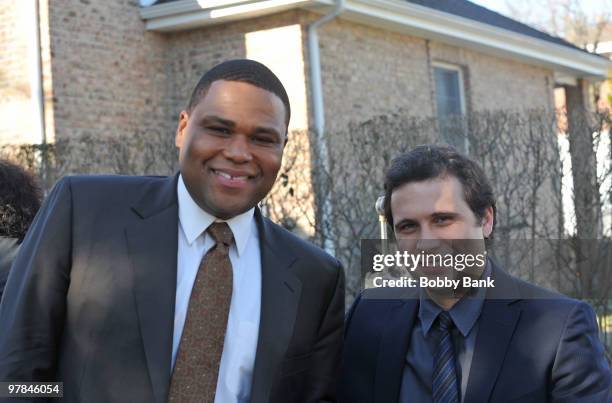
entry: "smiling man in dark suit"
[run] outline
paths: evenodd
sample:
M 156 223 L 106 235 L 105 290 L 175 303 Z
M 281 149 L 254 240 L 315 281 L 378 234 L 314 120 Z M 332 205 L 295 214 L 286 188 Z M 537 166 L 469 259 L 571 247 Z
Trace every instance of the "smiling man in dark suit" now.
M 220 64 L 201 77 L 186 109 L 180 114 L 175 142 L 180 151 L 180 172 L 172 177 L 69 177 L 59 181 L 38 215 L 16 261 L 0 311 L 0 381 L 64 381 L 64 402 L 135 402 L 312 402 L 335 401 L 336 370 L 341 349 L 344 306 L 343 271 L 337 260 L 264 218 L 256 205 L 270 190 L 280 169 L 290 114 L 288 97 L 278 78 L 264 65 L 251 60 L 235 60 Z
M 542 289 L 511 276 L 487 258 L 482 265 L 466 275 L 455 273 L 453 268 L 442 276 L 470 277 L 491 280 L 494 286 L 471 289 L 444 287 L 394 289 L 390 288 L 372 288 L 364 291 L 353 304 L 347 318 L 339 400 L 348 403 L 499 403 L 503 402 L 524 403 L 601 403 L 610 401 L 611 375 L 598 334 L 594 312 L 588 304 Z M 494 228 L 495 201 L 491 187 L 480 166 L 451 148 L 435 146 L 420 146 L 394 160 L 385 177 L 385 216 L 392 226 L 400 250 L 415 252 L 421 250 L 435 254 L 449 245 L 468 244 L 471 251 L 484 250 L 484 239 L 490 236 Z M 431 272 L 421 271 L 417 277 L 428 279 L 434 277 Z

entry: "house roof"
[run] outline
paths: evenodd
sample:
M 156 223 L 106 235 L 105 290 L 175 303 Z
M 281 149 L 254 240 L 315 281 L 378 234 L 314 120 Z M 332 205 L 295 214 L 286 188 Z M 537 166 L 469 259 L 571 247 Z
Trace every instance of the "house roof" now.
M 553 36 L 520 22 L 479 5 L 466 0 L 406 0 L 406 1 L 443 12 L 459 16 L 511 31 L 561 45 L 570 47 L 576 49 L 583 50 L 564 40 L 558 37 Z M 164 0 L 168 2 L 173 0 Z
M 576 49 L 583 50 L 560 38 L 553 36 L 510 18 L 481 6 L 466 0 L 404 0 L 408 2 L 454 15 L 459 16 L 511 31 L 561 45 L 570 47 Z M 167 3 L 175 2 L 180 0 L 158 0 L 153 4 L 157 5 Z
M 468 48 L 503 57 L 509 57 L 552 69 L 558 82 L 570 82 L 576 78 L 604 78 L 612 65 L 606 58 L 592 54 L 561 39 L 547 34 L 466 0 L 344 0 L 341 18 L 373 26 Z M 154 5 L 140 8 L 140 14 L 148 30 L 169 32 L 255 18 L 297 8 L 325 14 L 329 12 L 335 4 L 334 0 L 159 0 Z M 141 4 L 150 4 L 152 0 L 141 0 Z

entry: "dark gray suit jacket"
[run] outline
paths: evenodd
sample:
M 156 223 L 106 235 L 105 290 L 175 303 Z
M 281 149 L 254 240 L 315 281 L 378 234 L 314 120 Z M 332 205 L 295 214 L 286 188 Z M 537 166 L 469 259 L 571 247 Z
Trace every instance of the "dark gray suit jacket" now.
M 36 218 L 21 248 L 8 281 L 0 314 L 0 381 L 64 381 L 64 401 L 89 403 L 136 402 L 166 402 L 170 378 L 176 280 L 178 231 L 177 175 L 168 178 L 138 177 L 71 177 L 59 181 Z M 344 306 L 344 272 L 336 259 L 264 218 L 257 209 L 256 216 L 261 246 L 262 292 L 260 328 L 253 377 L 251 403 L 335 401 L 337 367 L 341 353 Z
M 464 403 L 610 403 L 611 375 L 598 334 L 594 312 L 588 304 L 534 286 L 509 275 L 494 264 L 492 273 L 496 288 L 488 288 L 479 322 L 479 326 Z M 418 293 L 414 288 L 402 295 L 402 291 L 387 289 L 367 289 L 353 304 L 347 318 L 342 372 L 339 391 L 339 401 L 343 403 L 394 403 L 398 401 L 411 331 L 418 316 Z

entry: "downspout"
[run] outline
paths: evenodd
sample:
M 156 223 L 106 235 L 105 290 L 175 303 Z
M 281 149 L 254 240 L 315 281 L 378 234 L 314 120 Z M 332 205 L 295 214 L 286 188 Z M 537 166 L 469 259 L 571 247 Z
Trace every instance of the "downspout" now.
M 38 134 L 37 142 L 40 146 L 41 154 L 41 167 L 40 172 L 42 181 L 46 184 L 47 178 L 48 152 L 46 148 L 47 143 L 45 123 L 44 97 L 41 48 L 40 18 L 39 13 L 40 13 L 39 0 L 32 0 L 33 10 L 33 26 L 30 59 L 32 61 L 31 76 L 31 96 L 34 102 L 37 130 Z
M 331 174 L 325 132 L 325 114 L 322 87 L 319 45 L 317 29 L 324 24 L 334 19 L 344 11 L 345 5 L 345 0 L 337 0 L 334 9 L 328 14 L 317 20 L 309 25 L 308 30 L 309 63 L 310 69 L 311 96 L 314 119 L 315 141 L 318 152 L 318 160 L 323 171 L 328 174 Z M 334 256 L 335 248 L 333 236 L 332 221 L 332 205 L 329 192 L 324 191 L 322 195 L 322 229 L 323 245 L 326 251 Z

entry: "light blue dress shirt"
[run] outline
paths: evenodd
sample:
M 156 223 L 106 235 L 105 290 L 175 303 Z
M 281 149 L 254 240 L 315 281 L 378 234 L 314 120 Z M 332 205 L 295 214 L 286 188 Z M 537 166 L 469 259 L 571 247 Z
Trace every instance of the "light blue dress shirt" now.
M 420 294 L 418 317 L 413 328 L 403 370 L 399 403 L 432 403 L 433 366 L 438 337 L 438 330 L 432 326 L 442 309 L 427 297 L 423 289 Z M 482 287 L 473 295 L 463 298 L 452 307 L 449 312 L 454 324 L 452 333 L 456 362 L 456 367 L 460 391 L 461 401 L 464 401 L 478 330 L 478 319 L 482 310 L 483 303 L 487 288 Z M 481 278 L 488 278 L 491 274 L 490 262 L 488 262 Z

